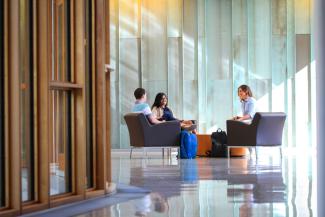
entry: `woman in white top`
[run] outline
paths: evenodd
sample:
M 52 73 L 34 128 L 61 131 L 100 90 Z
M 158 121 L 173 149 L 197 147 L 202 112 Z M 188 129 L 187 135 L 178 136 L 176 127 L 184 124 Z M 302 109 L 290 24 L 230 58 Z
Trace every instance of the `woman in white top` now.
M 232 119 L 240 121 L 251 120 L 252 120 L 256 112 L 256 101 L 253 97 L 252 91 L 248 85 L 241 85 L 238 89 L 238 95 L 240 99 L 241 104 L 242 116 L 236 116 Z

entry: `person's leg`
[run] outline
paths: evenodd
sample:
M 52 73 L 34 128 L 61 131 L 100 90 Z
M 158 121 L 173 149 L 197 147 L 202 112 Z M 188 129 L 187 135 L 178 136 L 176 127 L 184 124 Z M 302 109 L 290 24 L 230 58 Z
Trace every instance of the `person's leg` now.
M 196 129 L 196 125 L 194 123 L 193 125 L 191 121 L 181 121 L 181 128 L 188 131 L 192 131 Z
M 192 121 L 188 120 L 183 120 L 182 123 L 188 125 L 192 125 L 194 123 Z

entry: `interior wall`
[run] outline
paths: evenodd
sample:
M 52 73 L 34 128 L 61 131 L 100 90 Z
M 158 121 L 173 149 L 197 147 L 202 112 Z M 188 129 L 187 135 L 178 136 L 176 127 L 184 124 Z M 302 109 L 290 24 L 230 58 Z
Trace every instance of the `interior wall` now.
M 284 111 L 288 115 L 285 129 L 284 144 L 290 147 L 309 147 L 315 145 L 312 134 L 315 122 L 315 75 L 312 42 L 313 35 L 311 14 L 312 0 L 185 0 L 161 0 L 157 1 L 141 0 L 111 0 L 110 5 L 110 22 L 111 64 L 115 69 L 111 80 L 112 148 L 129 148 L 128 131 L 122 115 L 130 111 L 134 101 L 133 91 L 140 86 L 148 91 L 148 104 L 152 104 L 156 93 L 163 92 L 168 93 L 169 105 L 179 119 L 197 119 L 199 124 L 199 133 L 210 133 L 220 127 L 225 129 L 226 120 L 240 111 L 240 104 L 237 95 L 237 87 L 242 84 L 250 85 L 257 100 L 259 111 Z

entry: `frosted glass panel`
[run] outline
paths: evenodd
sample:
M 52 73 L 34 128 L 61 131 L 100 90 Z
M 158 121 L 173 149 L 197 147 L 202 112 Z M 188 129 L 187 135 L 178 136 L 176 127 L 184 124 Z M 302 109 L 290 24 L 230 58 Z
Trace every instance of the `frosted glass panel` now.
M 226 120 L 233 116 L 232 110 L 232 89 L 233 89 L 231 80 L 207 80 L 207 93 L 210 93 L 210 96 L 208 96 L 207 105 L 207 116 L 209 117 L 207 120 L 207 132 L 210 133 L 217 130 L 220 126 L 221 128 L 225 129 L 226 125 Z
M 140 10 L 140 6 L 138 4 L 138 0 L 119 0 L 119 17 L 120 33 L 120 37 L 126 38 L 127 37 L 136 37 L 139 33 L 139 28 L 138 23 Z
M 168 37 L 180 37 L 182 33 L 182 0 L 166 0 L 168 5 L 167 13 L 168 19 L 168 27 L 167 25 L 168 31 Z
M 155 97 L 157 93 L 162 92 L 167 94 L 167 81 L 144 81 L 143 84 L 143 88 L 145 88 L 147 92 L 147 101 L 150 106 L 150 108 L 153 103 L 155 98 Z M 174 110 L 173 107 L 172 110 Z
M 310 1 L 312 0 L 294 0 L 295 10 L 295 33 L 298 34 L 306 34 L 310 33 L 310 28 L 311 30 L 310 23 Z
M 169 38 L 168 41 L 168 94 L 169 106 L 174 109 L 173 110 L 174 113 L 176 117 L 182 117 L 183 113 L 182 112 L 182 107 L 183 109 L 182 102 L 181 104 L 183 98 L 182 91 L 182 67 L 181 63 L 182 63 L 181 59 L 182 57 L 181 42 L 181 38 Z
M 206 114 L 207 104 L 207 86 L 206 82 L 207 80 L 206 71 L 206 67 L 205 44 L 205 38 L 201 37 L 199 37 L 198 42 L 198 100 L 198 117 L 199 131 L 206 132 L 206 122 L 207 118 Z
M 120 148 L 129 148 L 130 146 L 129 135 L 128 130 L 126 124 L 121 124 L 120 129 L 120 134 L 121 138 L 120 143 Z
M 308 145 L 309 145 L 309 134 L 307 130 L 308 128 L 309 123 L 308 116 L 309 112 L 308 105 L 305 100 L 301 100 L 304 99 L 308 99 L 308 68 L 307 67 L 300 69 L 297 73 L 295 79 L 295 88 L 296 104 L 296 108 L 300 108 L 296 110 L 296 138 L 297 144 L 295 144 L 299 147 L 302 147 Z
M 205 37 L 205 5 L 205 0 L 197 0 L 197 25 L 198 37 Z
M 194 0 L 187 0 L 189 1 L 184 1 L 184 11 L 183 32 L 183 66 L 184 70 L 183 74 L 184 76 L 184 80 L 197 80 L 196 68 L 196 49 L 197 37 L 195 33 L 196 31 L 196 9 L 196 1 Z
M 232 3 L 232 33 L 234 36 L 241 35 L 247 35 L 247 1 L 250 1 L 248 0 L 233 0 Z
M 120 86 L 120 91 L 119 95 L 120 99 L 120 112 L 118 123 L 120 123 L 120 137 L 121 139 L 119 143 L 121 148 L 125 148 L 129 146 L 129 141 L 128 132 L 122 115 L 131 112 L 132 107 L 134 103 L 135 99 L 133 94 L 135 89 L 139 86 L 139 76 L 138 72 L 139 68 L 139 60 L 137 54 L 138 54 L 137 49 L 138 51 L 139 44 L 137 39 L 120 39 L 120 59 L 121 59 L 119 68 L 120 72 L 119 84 Z
M 197 85 L 197 81 L 194 80 L 192 81 L 185 80 L 183 84 L 184 88 L 183 99 L 183 110 L 184 114 L 183 115 L 183 119 L 190 120 L 198 120 L 198 104 Z
M 119 91 L 119 82 L 111 82 L 110 85 L 111 85 L 110 92 L 111 114 L 113 114 L 115 115 L 111 115 L 110 120 L 111 118 L 111 136 L 112 144 L 111 142 L 112 148 L 119 148 L 120 144 L 120 116 L 116 114 L 120 114 L 120 105 L 119 100 L 120 102 Z
M 306 103 L 310 97 L 310 89 L 309 85 L 310 77 L 310 35 L 297 35 L 296 40 L 296 64 L 295 87 L 295 94 L 296 100 L 295 98 L 296 106 L 296 137 L 299 142 L 297 145 L 299 147 L 303 146 L 310 145 L 309 131 L 310 125 L 311 112 L 308 103 Z
M 206 3 L 206 42 L 208 46 L 206 47 L 207 63 L 207 74 L 210 79 L 227 79 L 231 76 L 230 72 L 231 68 L 231 28 L 229 28 L 231 25 L 231 1 L 221 1 L 207 0 Z
M 240 85 L 247 83 L 248 73 L 248 65 L 247 44 L 247 36 L 235 36 L 233 39 L 233 91 L 234 105 L 234 109 L 233 114 L 236 115 L 240 113 L 240 106 L 238 106 L 238 94 L 237 90 Z
M 121 46 L 120 53 L 120 58 L 124 61 L 120 61 L 120 96 L 121 110 L 122 114 L 124 114 L 131 111 L 133 103 L 134 103 L 135 99 L 133 94 L 135 89 L 139 86 L 138 61 L 137 51 L 138 49 L 138 43 L 137 39 L 121 39 L 120 46 Z M 124 121 L 122 117 L 121 115 L 121 120 Z
M 285 100 L 285 93 L 286 71 L 286 40 L 285 36 L 273 36 L 272 43 L 273 44 L 272 51 L 272 106 L 272 111 L 279 111 L 284 112 L 286 111 Z
M 286 40 L 285 36 L 273 36 L 272 41 L 273 46 L 272 47 L 272 76 L 272 80 L 274 84 L 278 85 L 284 82 L 286 75 L 286 65 L 287 67 L 286 60 L 286 55 L 287 57 L 286 50 Z
M 247 37 L 245 36 L 235 36 L 233 40 L 233 74 L 234 82 L 239 83 L 241 83 L 245 81 L 247 77 L 248 72 L 247 70 L 248 66 L 247 47 Z
M 167 20 L 166 5 L 166 0 L 157 0 L 153 1 L 149 0 L 144 0 L 142 4 L 143 4 L 142 13 L 142 37 L 141 50 L 143 81 L 154 80 L 167 80 L 167 37 L 166 39 L 167 31 L 166 24 Z
M 248 1 L 249 19 L 249 30 L 248 34 L 249 48 L 249 64 L 250 78 L 255 79 L 260 78 L 262 79 L 271 78 L 271 41 L 271 13 L 270 15 L 271 7 L 271 2 L 268 0 L 257 0 L 253 1 Z
M 287 41 L 286 39 L 287 47 L 287 69 L 288 77 L 292 77 L 295 73 L 295 45 L 296 47 L 295 40 L 295 17 L 294 12 L 295 14 L 294 7 L 294 1 L 296 0 L 287 0 Z
M 253 97 L 255 97 L 257 101 L 257 111 L 264 112 L 270 111 L 271 109 L 270 101 L 272 93 L 269 91 L 271 86 L 271 80 L 267 79 L 252 79 L 247 83 L 249 83 L 253 93 Z
M 272 34 L 283 35 L 287 34 L 286 33 L 286 26 L 287 28 L 286 21 L 287 8 L 286 5 L 286 0 L 274 0 L 271 2 L 272 6 Z
M 109 19 L 112 21 L 109 28 L 110 33 L 109 38 L 110 36 L 110 54 L 111 52 L 110 60 L 110 64 L 114 69 L 118 68 L 115 66 L 119 63 L 116 62 L 118 61 L 116 56 L 118 53 L 119 37 L 118 36 L 118 30 L 119 26 L 117 20 L 118 22 L 119 17 L 118 16 L 118 0 L 111 0 L 109 5 L 110 9 Z
M 183 115 L 183 119 L 198 120 L 198 92 L 197 59 L 197 37 L 196 33 L 197 29 L 196 27 L 197 19 L 196 13 L 197 6 L 195 0 L 184 1 L 184 9 L 183 32 Z

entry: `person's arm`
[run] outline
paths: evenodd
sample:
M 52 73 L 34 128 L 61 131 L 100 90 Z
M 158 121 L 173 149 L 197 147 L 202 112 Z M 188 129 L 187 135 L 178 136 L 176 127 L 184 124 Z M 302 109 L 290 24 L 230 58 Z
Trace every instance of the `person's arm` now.
M 251 117 L 248 113 L 247 115 L 245 115 L 241 117 L 237 116 L 235 120 L 241 121 L 251 119 Z
M 163 122 L 165 121 L 160 121 L 155 117 L 151 111 L 150 107 L 148 105 L 143 111 L 143 112 L 148 118 L 151 124 L 158 124 Z
M 160 121 L 157 119 L 152 115 L 148 116 L 148 118 L 150 122 L 150 123 L 155 124 L 159 124 L 164 122 L 166 121 Z
M 254 117 L 255 113 L 255 101 L 250 101 L 252 102 L 247 103 L 247 109 L 246 113 L 248 114 L 246 114 L 241 117 L 238 117 L 238 115 L 236 120 L 240 121 L 252 119 Z
M 256 104 L 255 106 L 256 102 L 255 99 L 252 98 L 250 102 L 248 103 L 247 108 L 247 115 L 245 115 L 245 119 L 244 120 L 250 119 L 254 119 L 253 118 L 256 112 Z
M 152 110 L 152 115 L 157 119 L 161 118 L 159 117 L 158 116 L 158 108 L 157 107 L 153 107 Z

